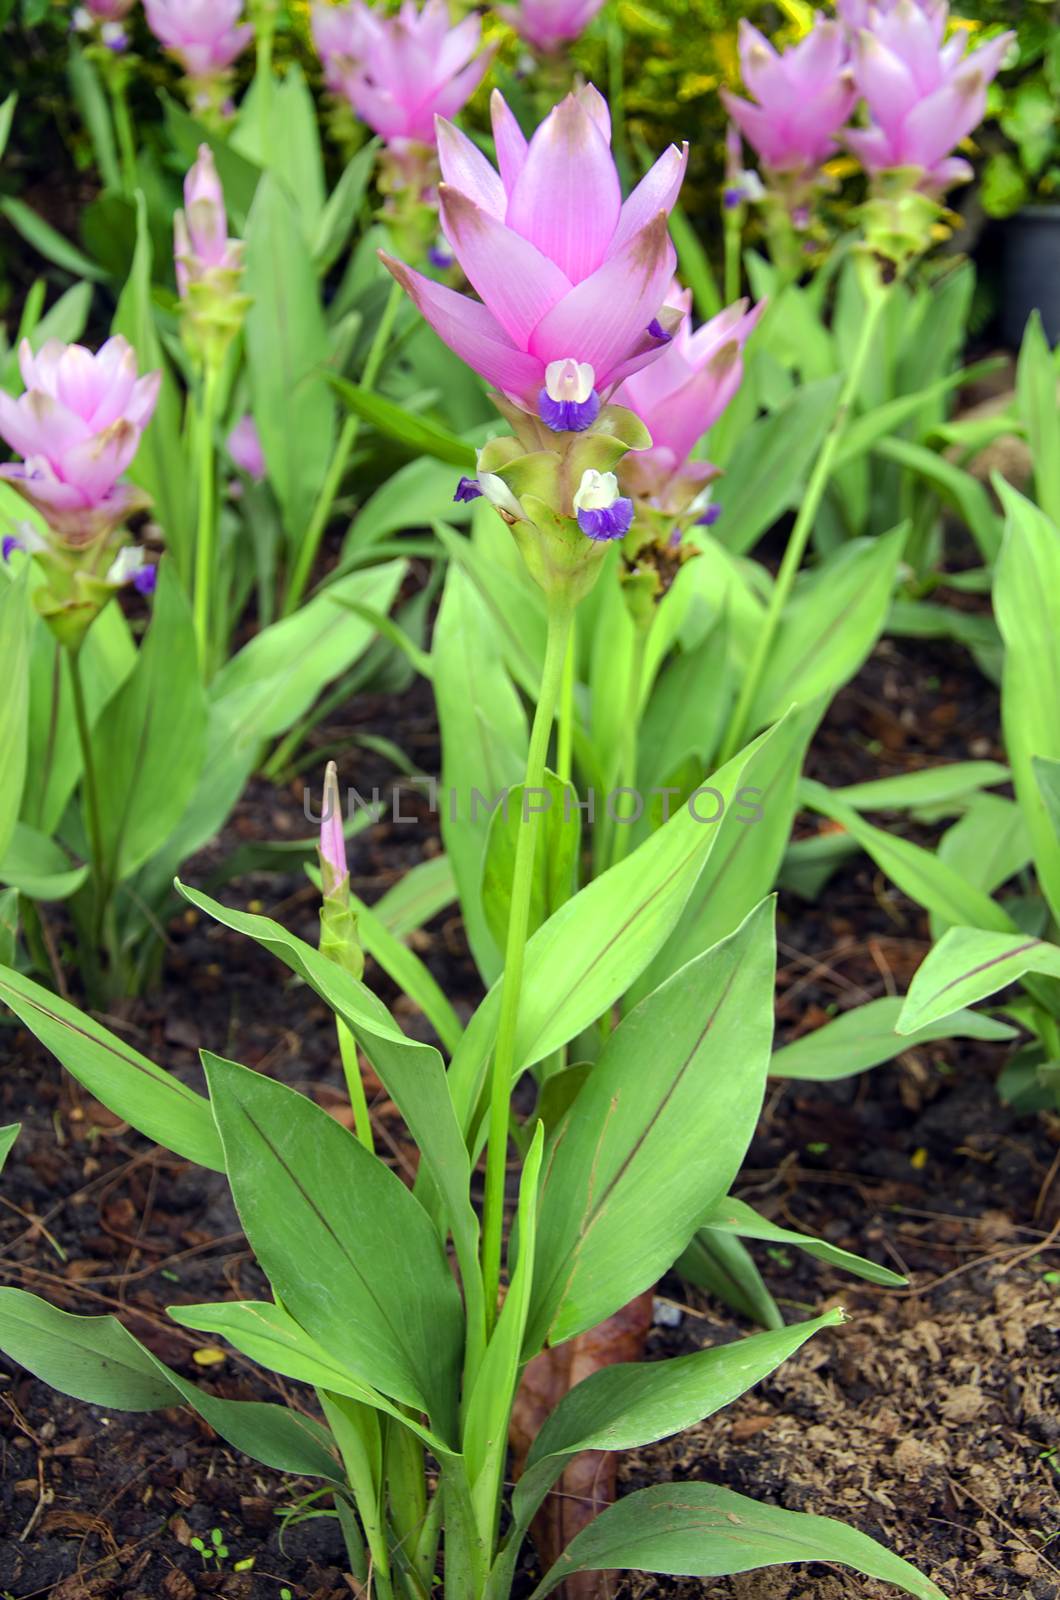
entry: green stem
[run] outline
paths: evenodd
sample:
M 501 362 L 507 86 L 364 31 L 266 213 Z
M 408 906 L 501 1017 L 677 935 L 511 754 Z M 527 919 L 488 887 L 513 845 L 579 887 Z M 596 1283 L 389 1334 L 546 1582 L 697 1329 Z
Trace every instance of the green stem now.
M 839 400 L 835 417 L 819 452 L 783 556 L 764 619 L 758 633 L 752 658 L 717 758 L 719 767 L 732 757 L 741 746 L 748 731 L 748 722 L 781 618 L 799 570 L 864 375 L 882 313 L 887 303 L 887 287 L 877 280 L 868 301 L 857 346 Z
M 731 305 L 740 298 L 742 286 L 742 252 L 744 207 L 740 205 L 732 208 L 725 207 L 723 214 L 724 244 L 724 299 L 726 305 Z
M 92 751 L 90 729 L 78 654 L 75 650 L 69 650 L 67 654 L 75 719 L 83 769 L 84 791 L 94 892 L 93 920 L 93 936 L 98 944 L 102 928 L 107 896 L 106 871 L 98 788 Z
M 214 428 L 219 372 L 213 364 L 207 364 L 204 375 L 199 423 L 198 453 L 199 457 L 199 503 L 195 558 L 194 603 L 194 621 L 201 669 L 205 677 L 209 674 L 210 641 L 210 599 L 216 576 L 215 523 L 216 509 L 214 439 Z
M 285 597 L 284 616 L 292 613 L 300 603 L 312 571 L 329 518 L 359 432 L 360 418 L 351 412 L 344 423 L 321 490 L 297 554 Z M 394 281 L 372 342 L 360 380 L 360 388 L 369 391 L 373 388 L 388 344 L 403 292 L 400 285 Z
M 636 790 L 637 776 L 638 733 L 640 716 L 641 691 L 648 630 L 641 626 L 637 626 L 630 669 L 626 714 L 624 719 L 622 760 L 619 771 L 619 787 Z M 612 865 L 616 864 L 624 858 L 628 849 L 634 823 L 614 822 L 610 856 Z
M 563 784 L 571 782 L 573 766 L 574 698 L 577 646 L 575 619 L 572 615 L 571 633 L 565 657 L 558 715 L 557 758 L 557 774 Z
M 540 813 L 533 811 L 519 820 L 497 1037 L 492 1067 L 482 1252 L 487 1328 L 492 1331 L 496 1317 L 500 1275 L 511 1086 L 515 1062 L 515 1039 L 521 994 Z M 542 787 L 548 748 L 572 628 L 573 610 L 568 598 L 550 596 L 546 652 L 527 760 L 525 790 Z
M 365 1090 L 354 1037 L 342 1019 L 337 1017 L 336 1024 L 343 1070 L 354 1118 L 357 1137 L 367 1150 L 374 1153 L 374 1141 Z
M 134 133 L 124 83 L 118 73 L 110 72 L 107 77 L 115 129 L 121 159 L 123 182 L 126 198 L 133 199 L 137 189 L 137 163 Z

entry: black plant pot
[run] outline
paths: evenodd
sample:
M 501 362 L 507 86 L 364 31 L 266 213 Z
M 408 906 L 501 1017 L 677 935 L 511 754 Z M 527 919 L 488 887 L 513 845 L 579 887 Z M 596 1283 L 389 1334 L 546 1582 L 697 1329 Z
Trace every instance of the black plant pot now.
M 1009 219 L 1003 228 L 1003 262 L 1001 320 L 1005 344 L 1015 349 L 1020 345 L 1028 317 L 1036 308 L 1040 313 L 1046 335 L 1051 345 L 1060 344 L 1060 204 L 1025 208 Z

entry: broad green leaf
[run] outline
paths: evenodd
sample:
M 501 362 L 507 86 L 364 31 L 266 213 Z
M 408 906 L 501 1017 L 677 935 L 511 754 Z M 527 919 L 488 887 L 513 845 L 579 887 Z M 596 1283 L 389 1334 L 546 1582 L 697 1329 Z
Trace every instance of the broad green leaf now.
M 626 1004 L 634 1003 L 695 957 L 729 935 L 773 888 L 789 841 L 797 805 L 798 786 L 805 753 L 824 709 L 820 701 L 794 710 L 754 750 L 746 762 L 732 802 L 711 830 L 717 838 L 678 922 L 666 944 L 631 987 Z M 709 779 L 708 787 L 717 788 L 716 778 Z
M 277 1471 L 341 1481 L 339 1465 L 328 1449 L 328 1434 L 314 1421 L 276 1404 L 222 1400 L 201 1390 L 153 1356 L 112 1316 L 75 1316 L 19 1289 L 0 1288 L 0 1349 L 53 1388 L 90 1404 L 116 1410 L 147 1411 L 187 1403 L 232 1446 Z
M 9 137 L 18 98 L 17 93 L 11 91 L 0 106 L 0 156 L 2 156 Z
M 461 566 L 455 562 L 450 564 L 433 636 L 434 687 L 443 749 L 441 826 L 446 852 L 452 864 L 468 939 L 479 970 L 488 982 L 497 977 L 501 967 L 500 945 L 493 935 L 482 900 L 482 875 L 492 807 L 502 802 L 505 793 L 520 782 L 525 774 L 528 739 L 526 718 L 519 696 L 505 670 L 496 631 L 482 600 Z
M 890 1583 L 921 1600 L 946 1600 L 942 1590 L 908 1563 L 859 1530 L 836 1520 L 764 1505 L 728 1489 L 697 1482 L 659 1484 L 625 1497 L 604 1511 L 577 1536 L 531 1595 L 530 1600 L 542 1600 L 570 1575 L 582 1571 L 623 1570 L 712 1577 L 803 1561 L 820 1561 L 843 1564 L 860 1573 Z
M 681 280 L 691 288 L 699 317 L 706 322 L 722 309 L 722 302 L 712 269 L 710 259 L 695 230 L 680 206 L 676 206 L 670 214 L 670 227 L 677 251 Z
M 716 533 L 726 548 L 738 554 L 746 553 L 787 508 L 797 502 L 804 479 L 834 415 L 841 380 L 836 376 L 801 386 L 790 400 L 770 415 L 759 418 L 747 428 L 734 449 L 716 497 L 723 511 Z
M 118 302 L 111 332 L 123 335 L 136 350 L 140 373 L 160 369 L 162 377 L 158 401 L 150 426 L 146 428 L 136 457 L 129 475 L 153 500 L 153 513 L 165 533 L 167 545 L 190 587 L 193 533 L 191 487 L 183 445 L 183 403 L 155 323 L 152 294 L 153 251 L 146 200 L 137 194 L 137 237 L 131 271 Z
M 0 199 L 0 212 L 30 247 L 47 260 L 77 278 L 103 282 L 109 275 L 98 263 L 88 257 L 21 200 L 8 196 Z
M 444 992 L 424 962 L 404 943 L 392 934 L 384 922 L 358 897 L 351 895 L 351 902 L 357 914 L 359 935 L 365 950 L 382 968 L 401 990 L 423 1013 L 450 1055 L 456 1049 L 463 1032 L 462 1024 Z
M 781 1329 L 784 1325 L 784 1320 L 750 1253 L 739 1238 L 728 1234 L 701 1228 L 677 1260 L 673 1269 L 679 1278 L 707 1292 L 741 1316 L 767 1329 Z
M 73 96 L 92 142 L 93 152 L 104 190 L 119 191 L 122 186 L 122 176 L 117 151 L 110 106 L 95 63 L 84 53 L 75 33 L 68 45 L 67 74 Z
M 0 1170 L 1 1172 L 21 1130 L 21 1123 L 0 1127 Z
M 433 528 L 448 554 L 458 563 L 471 581 L 500 641 L 505 665 L 517 685 L 533 698 L 539 689 L 546 644 L 547 622 L 542 592 L 531 579 L 520 556 L 514 569 L 510 563 L 511 552 L 519 556 L 508 530 L 491 506 L 487 513 L 473 508 L 471 540 L 437 520 Z M 595 589 L 589 598 L 596 599 Z
M 572 1456 L 586 1450 L 611 1451 L 635 1449 L 680 1432 L 717 1413 L 770 1374 L 819 1331 L 844 1324 L 846 1317 L 836 1308 L 815 1319 L 754 1335 L 680 1357 L 654 1362 L 616 1364 L 594 1372 L 567 1393 L 547 1419 L 531 1446 L 524 1474 L 517 1484 L 512 1505 L 518 1526 L 525 1527 Z
M 46 901 L 65 900 L 75 893 L 88 877 L 88 866 L 74 866 L 60 845 L 44 834 L 22 823 L 16 823 L 8 847 L 0 861 L 0 883 L 11 885 L 30 899 Z
M 1056 836 L 1060 841 L 1060 761 L 1037 757 L 1033 757 L 1032 764 L 1039 789 Z
M 475 474 L 477 455 L 475 448 L 439 425 L 417 415 L 392 400 L 331 374 L 330 382 L 346 409 L 370 424 L 379 433 L 396 441 L 417 456 L 428 456 Z
M 769 1075 L 804 1081 L 834 1081 L 853 1076 L 895 1058 L 898 1054 L 934 1040 L 961 1038 L 1004 1040 L 1016 1037 L 1016 1031 L 1000 1021 L 966 1010 L 957 1010 L 910 1035 L 895 1031 L 906 1000 L 901 996 L 886 996 L 853 1008 L 774 1053 Z
M 4 663 L 5 687 L 0 706 L 0 771 L 4 775 L 0 786 L 0 864 L 8 850 L 20 812 L 27 769 L 31 622 L 26 569 L 28 561 L 20 574 L 0 590 L 0 659 Z
M 732 704 L 727 671 L 729 636 L 723 621 L 709 629 L 704 639 L 691 649 L 681 649 L 671 657 L 656 682 L 638 727 L 638 781 L 644 793 L 663 783 L 691 757 L 697 758 L 701 773 L 712 761 Z M 695 716 L 688 715 L 690 706 L 697 708 Z
M 171 96 L 163 92 L 160 96 L 163 104 L 167 136 L 186 171 L 194 163 L 200 146 L 205 143 L 212 152 L 224 192 L 226 208 L 234 224 L 232 231 L 239 237 L 244 236 L 246 219 L 251 207 L 262 174 L 260 166 L 239 152 L 231 138 L 208 129 Z
M 393 533 L 419 527 L 428 527 L 443 517 L 448 522 L 465 520 L 469 509 L 453 502 L 456 480 L 452 466 L 427 457 L 410 462 L 388 478 L 368 499 L 350 525 L 343 546 L 338 570 L 340 574 L 348 570 L 354 559 Z
M 756 1212 L 744 1202 L 732 1196 L 728 1196 L 713 1206 L 702 1222 L 701 1231 L 796 1247 L 828 1265 L 849 1272 L 853 1275 L 881 1285 L 900 1288 L 909 1280 L 885 1267 L 815 1237 L 777 1226 Z
M 182 819 L 199 779 L 206 744 L 207 704 L 197 665 L 196 644 L 190 605 L 171 561 L 162 561 L 148 629 L 135 670 L 103 712 L 92 732 L 104 850 L 114 882 L 123 882 L 155 852 Z
M 1060 406 L 1058 402 L 1058 373 L 1042 325 L 1040 312 L 1036 308 L 1027 322 L 1017 368 L 1017 405 L 1027 430 L 1032 456 L 1037 501 L 1045 515 L 1056 525 L 1060 525 Z M 1050 116 L 1055 118 L 1055 108 L 1050 108 Z
M 533 935 L 573 894 L 581 837 L 581 816 L 574 788 L 548 770 L 541 790 L 528 792 L 523 784 L 515 785 L 493 813 L 486 849 L 481 896 L 487 922 L 498 948 L 503 948 L 509 921 L 513 875 L 520 830 L 529 825 L 532 811 L 544 813 L 539 828 L 529 912 L 528 934 Z
M 948 806 L 950 802 L 964 803 L 979 790 L 1008 782 L 1011 775 L 1007 766 L 991 761 L 954 762 L 901 774 L 893 777 L 868 781 L 833 790 L 835 797 L 858 811 L 919 809 Z
M 966 522 L 985 561 L 994 562 L 1001 544 L 1001 526 L 986 490 L 980 482 L 941 455 L 923 446 L 904 439 L 890 437 L 879 441 L 873 446 L 874 454 L 927 482 L 943 502 L 952 507 Z
M 538 1252 L 526 1352 L 532 1354 L 547 1341 L 555 1345 L 600 1322 L 659 1278 L 682 1251 L 713 1202 L 726 1194 L 747 1149 L 761 1106 L 772 1035 L 773 903 L 766 900 L 729 939 L 687 965 L 628 1014 L 610 1039 L 550 1145 L 542 1194 Z
M 0 889 L 0 967 L 13 967 L 15 963 L 17 938 L 19 923 L 19 894 L 16 888 Z
M 1034 771 L 1034 758 L 1060 759 L 1060 529 L 1014 489 L 998 480 L 1007 515 L 1004 545 L 998 562 L 994 590 L 994 609 L 1005 645 L 1002 685 L 1002 723 L 1016 794 L 1030 834 L 1039 884 L 1056 919 L 1060 917 L 1060 845 Z
M 950 928 L 928 954 L 914 976 L 896 1027 L 902 1034 L 914 1032 L 979 1001 L 1032 972 L 1060 979 L 1060 946 L 1015 934 L 959 926 Z
M 783 715 L 791 705 L 835 692 L 857 672 L 875 644 L 886 619 L 907 527 L 903 525 L 881 538 L 852 541 L 799 581 L 782 615 L 748 724 L 756 730 Z
M 851 421 L 845 430 L 836 457 L 837 470 L 866 452 L 880 439 L 897 434 L 904 425 L 928 404 L 942 398 L 955 389 L 967 386 L 977 378 L 995 370 L 998 363 L 986 360 L 968 369 L 963 368 L 944 377 L 916 392 L 903 394 L 874 408 Z
M 812 809 L 840 823 L 902 891 L 927 909 L 953 924 L 969 924 L 1004 932 L 1015 929 L 1012 920 L 987 894 L 971 885 L 955 870 L 923 847 L 871 825 L 822 785 L 812 780 L 802 780 L 802 799 Z M 947 1008 L 947 1013 L 960 1007 L 958 1002 Z
M 329 357 L 329 341 L 315 269 L 302 233 L 298 208 L 276 177 L 267 175 L 260 181 L 247 223 L 245 291 L 253 300 L 245 325 L 245 342 L 253 415 L 259 431 L 270 479 L 283 509 L 286 532 L 291 540 L 301 539 L 330 462 L 334 435 L 334 401 L 323 371 Z
M 978 793 L 973 796 L 963 816 L 944 833 L 938 845 L 938 858 L 972 885 L 989 895 L 1023 871 L 1032 860 L 1032 847 L 1025 816 L 1017 803 L 994 794 Z M 930 919 L 932 939 L 940 939 L 949 923 L 933 913 Z
M 216 1171 L 224 1171 L 223 1156 L 207 1100 L 71 1004 L 10 968 L 0 968 L 0 999 L 95 1098 L 150 1139 L 192 1161 Z
M 281 1307 L 268 1302 L 240 1301 L 166 1307 L 168 1316 L 179 1326 L 224 1337 L 241 1353 L 271 1371 L 318 1388 L 345 1395 L 386 1413 L 414 1431 L 440 1457 L 450 1453 L 443 1441 L 352 1374 L 338 1358 L 309 1336 Z
M 626 858 L 586 886 L 535 934 L 528 944 L 515 1054 L 516 1076 L 579 1035 L 625 995 L 675 929 L 722 833 L 719 828 L 704 822 L 686 806 Z M 502 984 L 493 987 L 468 1026 L 450 1067 L 449 1084 L 461 1122 L 470 1132 L 496 1030 Z M 709 779 L 729 810 L 748 767 L 768 742 L 790 731 L 786 720 L 745 748 Z
M 447 1210 L 472 1321 L 476 1310 L 478 1223 L 469 1199 L 470 1167 L 467 1149 L 453 1108 L 446 1071 L 436 1048 L 407 1039 L 380 1000 L 353 976 L 267 917 L 228 909 L 202 893 L 177 884 L 185 899 L 219 922 L 258 941 L 307 982 L 346 1023 L 375 1068 L 390 1097 L 403 1115 Z
M 280 1302 L 323 1348 L 340 1349 L 351 1372 L 368 1386 L 429 1415 L 434 1428 L 449 1439 L 454 1429 L 463 1319 L 459 1293 L 434 1226 L 417 1199 L 399 1177 L 324 1110 L 303 1095 L 257 1073 L 204 1052 L 204 1064 L 234 1200 L 247 1237 Z

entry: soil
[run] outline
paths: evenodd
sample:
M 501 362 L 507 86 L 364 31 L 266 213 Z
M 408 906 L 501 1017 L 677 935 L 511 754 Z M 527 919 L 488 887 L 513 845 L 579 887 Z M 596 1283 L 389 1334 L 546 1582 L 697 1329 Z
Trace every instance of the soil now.
M 853 1321 L 816 1341 L 736 1405 L 689 1432 L 622 1460 L 623 1489 L 670 1477 L 714 1481 L 773 1503 L 839 1517 L 884 1540 L 928 1572 L 953 1599 L 1048 1600 L 1060 1593 L 1060 1424 L 1055 1392 L 1060 1304 L 1060 1119 L 1013 1116 L 995 1095 L 1004 1048 L 969 1042 L 910 1050 L 897 1064 L 838 1085 L 774 1084 L 737 1190 L 767 1215 L 907 1272 L 908 1290 L 879 1290 L 823 1268 L 797 1252 L 756 1247 L 766 1281 L 791 1320 L 841 1302 Z M 339 1529 L 304 1482 L 284 1480 L 237 1457 L 187 1410 L 128 1416 L 69 1401 L 0 1360 L 0 1589 L 5 1597 L 191 1600 L 213 1592 L 232 1600 L 349 1600 Z M 0 1283 L 21 1285 L 75 1312 L 116 1312 L 160 1357 L 226 1397 L 312 1402 L 303 1392 L 167 1322 L 167 1303 L 259 1294 L 263 1286 L 220 1179 L 151 1148 L 76 1088 L 22 1029 L 0 1030 L 0 1121 L 24 1124 L 5 1176 L 0 1221 Z M 185 909 L 172 920 L 161 990 L 107 1021 L 149 1055 L 195 1082 L 200 1043 L 311 1092 L 340 1115 L 344 1106 L 329 1014 L 307 991 L 282 982 L 269 955 Z M 815 744 L 810 771 L 836 785 L 944 760 L 999 755 L 997 698 L 955 646 L 885 640 L 833 707 Z M 780 1038 L 793 1038 L 846 1006 L 903 988 L 928 947 L 924 917 L 861 858 L 842 868 L 816 905 L 782 895 L 777 1011 Z M 439 842 L 424 801 L 405 791 L 404 813 L 422 812 L 416 829 L 385 819 L 357 838 L 353 887 L 370 902 Z M 431 697 L 421 686 L 396 702 L 362 699 L 317 734 L 322 745 L 368 731 L 395 736 L 424 771 L 438 770 Z M 740 1600 L 831 1600 L 892 1595 L 895 1591 L 818 1564 L 710 1582 L 709 1594 Z M 305 835 L 299 783 L 282 790 L 255 783 L 216 848 L 185 872 L 201 885 L 239 843 Z M 681 1323 L 652 1330 L 649 1356 L 686 1352 L 748 1331 L 724 1308 L 669 1278 L 659 1291 Z M 224 899 L 277 915 L 302 936 L 315 937 L 316 897 L 304 877 L 248 876 L 221 890 Z M 479 995 L 458 919 L 450 912 L 417 937 L 417 950 L 465 1014 Z M 628 1575 L 613 1586 L 624 1600 L 705 1595 L 704 1581 Z M 374 1111 L 382 1145 L 399 1171 L 411 1162 L 399 1123 L 379 1094 Z M 358 751 L 357 788 L 386 782 L 378 756 Z M 205 1561 L 190 1542 L 217 1529 L 228 1554 Z M 421 1015 L 397 1003 L 406 1030 L 430 1037 Z M 368 977 L 391 1004 L 393 988 L 371 969 Z

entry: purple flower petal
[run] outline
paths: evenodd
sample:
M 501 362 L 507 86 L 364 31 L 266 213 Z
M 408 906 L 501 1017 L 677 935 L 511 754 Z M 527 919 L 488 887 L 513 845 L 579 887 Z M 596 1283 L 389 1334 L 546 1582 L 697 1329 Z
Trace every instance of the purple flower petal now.
M 466 476 L 462 476 L 459 480 L 453 499 L 457 503 L 471 502 L 482 496 L 483 491 L 477 481 Z
M 7 535 L 0 543 L 0 555 L 5 563 L 9 561 L 11 554 L 16 550 L 25 551 L 25 543 L 14 535 Z
M 634 511 L 632 499 L 620 497 L 609 507 L 598 509 L 578 510 L 577 517 L 579 528 L 591 539 L 598 542 L 606 542 L 623 537 L 632 526 Z
M 542 421 L 552 430 L 558 432 L 581 432 L 592 426 L 599 414 L 601 404 L 599 395 L 594 389 L 586 402 L 558 401 L 551 398 L 546 388 L 541 388 L 538 398 L 538 411 Z

